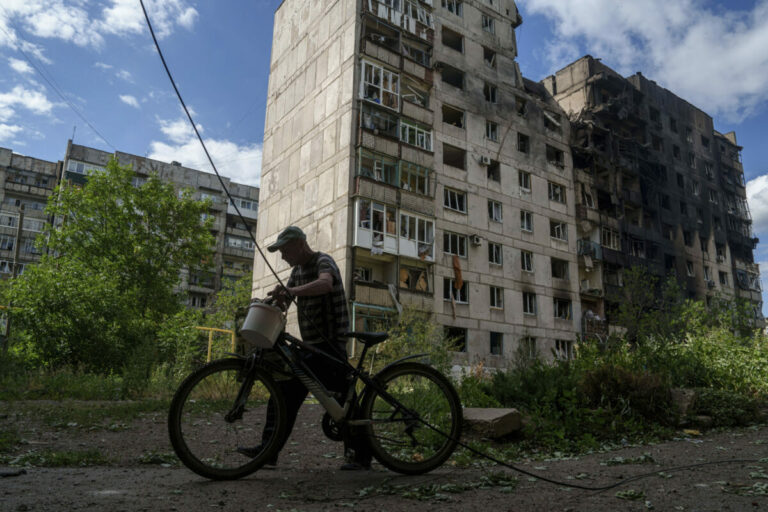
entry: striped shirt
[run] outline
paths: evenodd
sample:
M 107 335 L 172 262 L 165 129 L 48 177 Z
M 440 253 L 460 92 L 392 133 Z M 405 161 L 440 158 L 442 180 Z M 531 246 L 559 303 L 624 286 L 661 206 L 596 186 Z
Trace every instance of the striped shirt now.
M 332 290 L 326 294 L 315 296 L 307 296 L 297 297 L 299 326 L 302 340 L 307 343 L 320 343 L 326 340 L 342 343 L 347 342 L 343 335 L 347 332 L 349 324 L 346 298 L 339 269 L 331 256 L 321 252 L 316 252 L 305 265 L 295 265 L 286 284 L 289 288 L 304 285 L 317 280 L 320 273 L 329 273 L 333 279 Z

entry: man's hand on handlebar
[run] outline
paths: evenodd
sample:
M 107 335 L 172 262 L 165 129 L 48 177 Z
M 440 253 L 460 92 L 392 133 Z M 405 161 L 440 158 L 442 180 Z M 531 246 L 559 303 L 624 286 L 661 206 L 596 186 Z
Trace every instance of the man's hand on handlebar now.
M 267 300 L 274 303 L 280 307 L 284 309 L 291 303 L 292 296 L 288 290 L 284 287 L 278 284 L 273 290 L 267 293 Z

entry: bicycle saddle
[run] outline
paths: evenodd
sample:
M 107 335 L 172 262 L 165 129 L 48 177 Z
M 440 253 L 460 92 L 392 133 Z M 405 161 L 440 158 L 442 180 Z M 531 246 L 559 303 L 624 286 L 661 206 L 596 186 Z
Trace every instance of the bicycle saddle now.
M 367 346 L 371 346 L 375 345 L 384 341 L 388 338 L 388 333 L 384 332 L 347 332 L 342 336 L 347 337 L 353 337 L 357 339 Z

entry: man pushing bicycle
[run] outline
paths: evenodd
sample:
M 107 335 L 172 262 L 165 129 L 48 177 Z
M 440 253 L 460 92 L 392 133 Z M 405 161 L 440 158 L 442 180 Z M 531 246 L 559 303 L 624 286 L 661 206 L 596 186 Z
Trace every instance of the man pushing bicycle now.
M 293 268 L 285 287 L 278 285 L 267 295 L 283 309 L 290 306 L 292 297 L 296 297 L 299 326 L 302 341 L 318 349 L 346 360 L 346 334 L 349 326 L 346 297 L 341 276 L 337 265 L 330 255 L 311 249 L 302 230 L 295 226 L 289 226 L 279 234 L 276 241 L 267 248 L 269 252 L 280 251 L 282 259 Z M 348 370 L 345 366 L 329 363 L 329 359 L 318 354 L 310 353 L 303 361 L 328 390 L 344 394 L 349 387 Z M 295 376 L 290 379 L 277 382 L 286 399 L 287 411 L 287 430 L 285 436 L 278 441 L 279 451 L 283 447 L 292 430 L 299 410 L 308 393 L 306 386 Z M 342 470 L 370 469 L 371 455 L 367 443 L 352 428 L 344 432 L 344 446 L 346 463 L 341 466 Z M 273 434 L 275 423 L 275 406 L 271 397 L 268 406 L 266 422 L 262 436 L 263 443 Z M 237 452 L 252 458 L 258 456 L 262 449 L 262 445 L 251 447 L 238 447 Z M 274 466 L 277 462 L 277 454 L 266 464 Z

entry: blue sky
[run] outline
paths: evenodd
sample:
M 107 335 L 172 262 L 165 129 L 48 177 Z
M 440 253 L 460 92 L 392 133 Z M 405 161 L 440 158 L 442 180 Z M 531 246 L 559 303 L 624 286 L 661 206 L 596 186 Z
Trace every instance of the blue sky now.
M 185 120 L 151 44 L 137 0 L 2 0 L 0 7 L 0 145 L 26 155 L 49 160 L 62 160 L 69 137 L 81 144 L 142 155 L 207 170 L 208 166 Z M 764 141 L 768 115 L 768 1 L 656 0 L 621 2 L 614 0 L 519 0 L 524 22 L 518 30 L 519 62 L 524 75 L 539 80 L 588 52 L 624 75 L 640 72 L 712 115 L 720 132 L 736 131 L 742 151 L 755 232 L 762 240 L 755 255 L 768 276 L 768 148 Z M 146 0 L 164 52 L 187 104 L 191 106 L 219 170 L 236 181 L 257 185 L 260 167 L 273 15 L 280 0 Z

